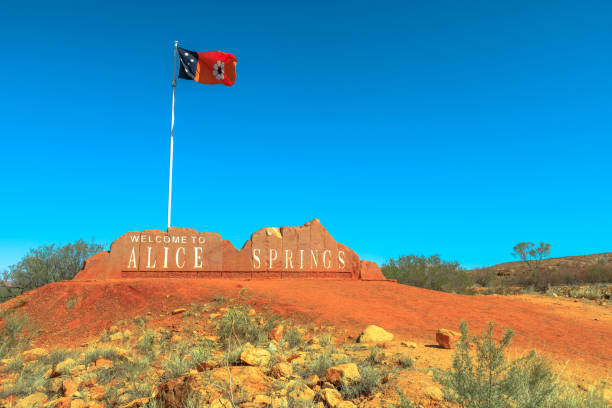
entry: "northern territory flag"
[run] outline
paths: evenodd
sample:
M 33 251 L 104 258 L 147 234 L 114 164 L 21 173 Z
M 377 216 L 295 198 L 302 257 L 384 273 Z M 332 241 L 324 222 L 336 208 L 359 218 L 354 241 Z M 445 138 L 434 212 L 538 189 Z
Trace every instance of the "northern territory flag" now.
M 236 68 L 237 58 L 232 54 L 219 51 L 213 51 L 200 53 L 183 49 L 184 48 L 177 47 L 180 63 L 179 74 L 179 78 L 188 79 L 205 84 L 223 84 L 229 86 L 234 84 L 236 77 Z

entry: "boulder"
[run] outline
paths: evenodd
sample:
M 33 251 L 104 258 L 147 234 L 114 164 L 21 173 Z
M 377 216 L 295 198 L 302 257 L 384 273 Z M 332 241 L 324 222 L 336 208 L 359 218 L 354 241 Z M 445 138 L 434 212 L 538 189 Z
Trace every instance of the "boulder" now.
M 244 363 L 251 366 L 267 366 L 270 361 L 271 357 L 271 353 L 267 350 L 258 348 L 247 348 L 240 354 L 240 360 Z
M 436 336 L 436 340 L 439 345 L 443 348 L 448 349 L 452 349 L 457 341 L 460 337 L 460 333 L 442 328 L 437 331 Z
M 232 403 L 228 400 L 224 398 L 216 398 L 211 402 L 210 407 L 211 408 L 232 408 Z
M 21 399 L 16 403 L 15 408 L 30 408 L 41 407 L 48 399 L 46 394 L 39 392 L 35 393 Z
M 279 362 L 272 367 L 270 373 L 273 377 L 278 378 L 288 377 L 292 375 L 293 372 L 291 364 L 283 362 Z
M 33 361 L 37 360 L 41 357 L 48 355 L 49 353 L 46 349 L 42 348 L 35 348 L 22 352 L 22 356 L 25 362 Z
M 326 388 L 321 391 L 320 396 L 327 404 L 331 408 L 337 408 L 343 401 L 341 394 L 334 388 Z
M 68 358 L 57 364 L 54 371 L 60 375 L 64 374 L 68 374 L 70 369 L 76 365 L 76 361 L 72 358 Z
M 62 389 L 63 395 L 67 397 L 71 397 L 74 393 L 78 391 L 78 385 L 75 381 L 69 380 L 64 380 L 62 383 Z
M 284 326 L 281 324 L 279 324 L 270 331 L 269 336 L 270 340 L 276 340 L 278 343 L 283 338 L 284 332 Z
M 326 380 L 335 385 L 345 385 L 357 383 L 361 379 L 360 375 L 359 370 L 356 364 L 352 363 L 346 363 L 348 364 L 343 364 L 332 367 L 329 368 L 326 373 Z
M 110 360 L 102 358 L 101 358 L 97 360 L 96 359 L 95 366 L 97 368 L 109 368 L 113 366 L 113 362 Z
M 393 340 L 393 335 L 382 328 L 374 325 L 370 325 L 360 334 L 358 341 L 362 343 L 382 344 Z

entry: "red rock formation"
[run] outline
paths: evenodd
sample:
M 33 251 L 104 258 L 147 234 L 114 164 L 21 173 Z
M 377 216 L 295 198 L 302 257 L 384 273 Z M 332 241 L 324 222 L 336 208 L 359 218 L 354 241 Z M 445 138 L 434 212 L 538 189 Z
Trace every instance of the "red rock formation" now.
M 134 231 L 126 233 L 112 243 L 111 250 L 96 254 L 87 260 L 82 271 L 73 280 L 97 280 L 150 277 L 163 277 L 258 278 L 278 279 L 283 278 L 322 278 L 380 280 L 385 279 L 377 265 L 372 262 L 360 260 L 355 252 L 335 240 L 316 218 L 300 227 L 265 228 L 257 230 L 239 251 L 227 240 L 223 240 L 219 234 L 206 232 L 200 233 L 193 229 L 172 227 L 168 231 L 154 230 Z

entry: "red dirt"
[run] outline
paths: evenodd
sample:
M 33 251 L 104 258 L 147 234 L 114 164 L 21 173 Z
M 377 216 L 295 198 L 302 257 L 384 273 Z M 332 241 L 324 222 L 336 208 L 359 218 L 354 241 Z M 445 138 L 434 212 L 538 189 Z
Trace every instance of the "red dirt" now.
M 48 346 L 59 345 L 78 345 L 91 338 L 99 336 L 104 329 L 119 321 L 152 312 L 152 318 L 166 318 L 173 309 L 194 302 L 207 302 L 218 296 L 237 297 L 241 288 L 248 288 L 248 302 L 259 311 L 268 309 L 299 321 L 333 325 L 345 329 L 355 335 L 368 324 L 376 324 L 403 338 L 423 341 L 427 344 L 435 344 L 435 333 L 439 327 L 456 330 L 461 320 L 466 320 L 473 332 L 482 332 L 490 321 L 515 330 L 513 344 L 520 349 L 535 349 L 551 356 L 556 360 L 569 361 L 568 366 L 579 367 L 579 371 L 604 378 L 610 374 L 607 370 L 612 366 L 612 353 L 608 344 L 612 336 L 612 312 L 611 307 L 540 296 L 467 296 L 444 293 L 387 282 L 340 281 L 332 280 L 259 280 L 247 281 L 204 279 L 132 279 L 127 280 L 64 282 L 47 285 L 0 305 L 0 311 L 9 308 L 16 308 L 28 314 L 41 331 L 35 339 L 35 343 Z M 77 299 L 74 307 L 66 309 L 68 299 Z

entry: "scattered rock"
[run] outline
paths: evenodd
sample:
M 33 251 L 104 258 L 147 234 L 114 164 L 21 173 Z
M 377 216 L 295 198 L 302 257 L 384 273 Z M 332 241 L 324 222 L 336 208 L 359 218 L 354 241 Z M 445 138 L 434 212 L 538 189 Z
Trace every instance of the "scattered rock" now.
M 226 399 L 222 398 L 218 398 L 214 400 L 213 400 L 211 404 L 210 403 L 210 408 L 232 408 L 232 405 L 230 401 Z
M 75 360 L 71 358 L 68 358 L 57 364 L 54 371 L 60 375 L 64 374 L 68 374 L 70 369 L 76 365 L 76 364 Z
M 35 348 L 23 352 L 22 355 L 23 358 L 26 362 L 38 360 L 41 357 L 45 356 L 49 354 L 47 350 L 43 348 Z
M 46 394 L 38 392 L 21 399 L 16 403 L 15 408 L 33 408 L 42 406 L 48 399 Z
M 247 348 L 241 353 L 240 358 L 242 362 L 248 365 L 253 366 L 267 366 L 270 361 L 271 357 L 271 353 L 267 350 L 258 348 Z
M 149 398 L 145 397 L 141 398 L 139 398 L 132 401 L 126 404 L 120 406 L 119 408 L 141 408 L 145 406 L 149 403 Z
M 321 391 L 320 395 L 323 400 L 327 403 L 330 408 L 337 408 L 343 400 L 340 393 L 334 388 L 326 388 Z
M 284 333 L 284 327 L 281 323 L 271 330 L 269 334 L 269 338 L 272 340 L 280 341 L 283 337 Z
M 174 309 L 171 313 L 173 315 L 180 314 L 186 312 L 186 309 L 184 308 L 176 308 L 178 309 Z
M 436 340 L 438 344 L 442 347 L 446 349 L 452 349 L 459 338 L 460 338 L 460 333 L 442 328 L 437 331 L 436 336 Z
M 359 381 L 361 377 L 357 365 L 353 363 L 346 363 L 348 364 L 343 364 L 329 368 L 326 373 L 326 379 L 331 383 L 335 385 L 341 385 L 353 384 Z
M 437 401 L 441 401 L 444 399 L 442 390 L 439 388 L 434 386 L 430 386 L 424 389 L 425 395 L 426 395 L 432 399 Z
M 276 364 L 272 367 L 270 372 L 273 377 L 278 378 L 288 377 L 292 375 L 293 371 L 291 364 L 282 362 Z
M 109 368 L 113 366 L 113 362 L 110 360 L 101 358 L 97 360 L 96 359 L 95 366 L 97 368 Z
M 399 344 L 402 346 L 410 348 L 417 348 L 417 344 L 414 342 L 403 341 Z
M 69 397 L 73 395 L 74 393 L 78 391 L 78 384 L 72 380 L 64 380 L 62 383 L 62 389 L 63 395 Z
M 374 325 L 371 325 L 366 327 L 366 328 L 361 334 L 358 341 L 361 343 L 370 343 L 379 344 L 388 342 L 393 340 L 393 335 L 382 328 Z

